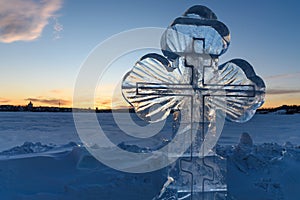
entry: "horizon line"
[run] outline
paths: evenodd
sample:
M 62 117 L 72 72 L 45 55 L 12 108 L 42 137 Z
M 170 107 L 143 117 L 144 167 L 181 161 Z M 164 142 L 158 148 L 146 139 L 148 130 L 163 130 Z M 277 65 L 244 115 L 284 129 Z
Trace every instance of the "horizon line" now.
M 123 110 L 130 109 L 128 110 L 135 109 L 132 106 L 116 108 L 101 108 L 97 107 L 93 108 L 79 108 L 67 106 L 55 106 L 45 105 L 42 105 L 38 106 L 31 106 L 34 108 L 55 108 L 70 109 L 74 109 L 91 110 L 105 111 L 114 110 Z M 296 106 L 300 106 L 300 104 L 283 104 L 279 106 L 269 107 L 261 107 L 258 109 L 256 110 L 269 109 L 273 109 L 282 107 L 287 106 L 291 107 Z M 4 104 L 0 104 L 0 107 L 6 106 L 19 107 L 28 107 L 28 105 L 22 105 Z

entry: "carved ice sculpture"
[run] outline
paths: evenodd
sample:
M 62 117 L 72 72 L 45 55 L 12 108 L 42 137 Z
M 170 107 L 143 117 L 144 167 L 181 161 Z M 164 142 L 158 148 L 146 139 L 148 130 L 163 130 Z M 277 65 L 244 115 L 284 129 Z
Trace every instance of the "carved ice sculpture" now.
M 164 120 L 173 112 L 175 125 L 180 127 L 175 134 L 185 134 L 185 140 L 176 145 L 184 145 L 188 144 L 186 152 L 181 155 L 174 154 L 174 149 L 169 149 L 169 157 L 175 156 L 179 159 L 168 168 L 168 175 L 175 180 L 169 187 L 175 191 L 173 198 L 180 199 L 225 199 L 227 190 L 225 174 L 226 170 L 225 159 L 215 153 L 214 148 L 223 124 L 218 122 L 226 115 L 227 120 L 238 122 L 244 122 L 252 118 L 256 110 L 264 103 L 265 85 L 262 79 L 256 75 L 252 67 L 247 61 L 240 59 L 235 59 L 218 66 L 218 57 L 225 53 L 230 43 L 230 34 L 226 25 L 219 21 L 214 13 L 205 6 L 192 6 L 180 17 L 175 19 L 162 35 L 161 44 L 163 55 L 155 54 L 148 54 L 141 58 L 135 65 L 132 70 L 125 75 L 122 85 L 123 96 L 134 108 L 138 116 L 148 122 L 153 123 Z

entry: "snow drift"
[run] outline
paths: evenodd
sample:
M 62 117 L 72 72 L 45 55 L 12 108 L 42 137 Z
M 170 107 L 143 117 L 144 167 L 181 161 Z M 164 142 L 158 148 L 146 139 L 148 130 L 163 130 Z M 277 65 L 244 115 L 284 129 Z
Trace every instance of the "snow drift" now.
M 146 199 L 151 199 L 158 194 L 167 178 L 165 169 L 150 173 L 142 174 L 130 174 L 116 171 L 105 166 L 95 159 L 86 151 L 84 147 L 72 142 L 68 144 L 60 146 L 26 142 L 23 145 L 6 150 L 0 153 L 0 193 L 1 199 L 72 199 L 110 199 L 114 200 L 125 199 L 135 200 Z M 300 174 L 299 170 L 300 162 L 300 148 L 289 143 L 283 145 L 279 145 L 275 143 L 267 143 L 258 145 L 254 145 L 251 138 L 248 134 L 244 133 L 241 137 L 239 144 L 234 146 L 217 146 L 217 152 L 222 156 L 227 157 L 227 171 L 228 191 L 230 199 L 244 200 L 251 199 L 270 199 L 275 200 L 279 199 L 296 200 L 300 199 Z M 123 144 L 123 148 L 133 148 L 130 144 Z

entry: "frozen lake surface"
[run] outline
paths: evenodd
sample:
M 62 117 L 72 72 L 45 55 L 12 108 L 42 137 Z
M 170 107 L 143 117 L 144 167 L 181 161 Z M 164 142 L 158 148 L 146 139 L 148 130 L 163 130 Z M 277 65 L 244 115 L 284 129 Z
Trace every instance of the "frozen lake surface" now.
M 12 147 L 20 145 L 26 142 L 40 142 L 44 144 L 53 144 L 62 145 L 71 142 L 80 142 L 74 123 L 72 113 L 52 113 L 8 112 L 0 112 L 0 151 L 8 149 Z M 243 132 L 249 133 L 253 139 L 255 144 L 270 143 L 274 143 L 283 144 L 288 141 L 296 145 L 300 145 L 300 115 L 277 115 L 271 114 L 261 115 L 255 115 L 249 122 L 241 124 L 237 123 L 226 122 L 220 139 L 218 144 L 225 145 L 232 145 L 237 144 L 240 136 Z M 111 137 L 117 144 L 123 141 L 130 140 L 133 138 L 126 136 L 115 123 L 111 113 L 99 113 L 97 115 L 101 125 L 107 136 Z M 166 134 L 171 128 L 171 120 L 168 120 L 161 134 Z M 133 114 L 131 114 L 132 118 L 140 125 L 146 125 Z M 118 133 L 118 137 L 114 136 Z
M 112 200 L 152 200 L 159 192 L 167 177 L 166 170 L 162 169 L 151 173 L 131 174 L 117 171 L 106 166 L 95 159 L 82 147 L 78 146 L 80 142 L 73 120 L 72 113 L 24 113 L 0 112 L 0 199 L 9 200 L 13 199 L 44 200 L 91 200 L 95 199 Z M 255 199 L 266 200 L 300 200 L 300 174 L 299 170 L 300 162 L 300 115 L 269 115 L 257 115 L 247 123 L 241 124 L 226 122 L 217 150 L 220 155 L 227 158 L 227 180 L 229 200 L 251 200 Z M 131 142 L 145 144 L 145 140 L 136 139 L 123 133 L 113 120 L 112 114 L 108 113 L 98 114 L 99 122 L 108 137 L 116 144 L 123 142 Z M 168 137 L 172 124 L 170 118 L 158 136 L 152 136 L 148 145 L 153 144 L 163 137 Z M 254 145 L 249 139 L 238 141 L 243 132 L 249 133 L 253 139 Z M 142 126 L 146 125 L 132 113 L 133 121 Z M 119 118 L 127 118 L 122 113 Z M 168 197 L 162 200 L 170 200 Z

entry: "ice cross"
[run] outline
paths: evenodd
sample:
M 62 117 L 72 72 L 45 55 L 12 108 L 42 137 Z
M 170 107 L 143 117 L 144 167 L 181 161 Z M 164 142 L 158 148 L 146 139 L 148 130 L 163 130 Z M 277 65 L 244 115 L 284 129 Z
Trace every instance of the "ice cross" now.
M 149 122 L 156 122 L 164 119 L 174 110 L 180 111 L 180 122 L 184 126 L 175 134 L 185 134 L 187 140 L 178 145 L 190 144 L 182 155 L 174 155 L 181 158 L 171 166 L 168 173 L 176 180 L 171 187 L 176 190 L 178 199 L 225 199 L 226 193 L 226 183 L 219 165 L 222 160 L 213 150 L 218 137 L 217 133 L 218 110 L 224 112 L 229 120 L 240 122 L 249 120 L 254 114 L 257 108 L 263 105 L 265 86 L 261 78 L 256 75 L 251 65 L 246 61 L 239 59 L 232 60 L 218 67 L 218 57 L 226 51 L 229 45 L 230 36 L 228 28 L 222 23 L 218 21 L 215 14 L 209 9 L 203 6 L 193 6 L 185 12 L 183 16 L 176 19 L 162 36 L 161 45 L 164 56 L 156 54 L 149 54 L 141 58 L 132 69 L 124 78 L 122 85 L 123 94 L 127 101 L 134 107 L 137 114 L 143 119 Z M 171 156 L 174 146 L 169 150 Z

